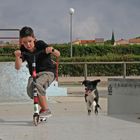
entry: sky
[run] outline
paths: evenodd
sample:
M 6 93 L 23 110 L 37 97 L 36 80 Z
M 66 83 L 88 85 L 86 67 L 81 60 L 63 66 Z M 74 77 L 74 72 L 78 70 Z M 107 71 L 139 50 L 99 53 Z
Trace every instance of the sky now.
M 24 26 L 28 26 L 32 27 L 35 33 L 37 39 L 45 40 L 48 43 L 65 43 L 70 42 L 70 18 L 69 9 L 73 7 L 75 11 L 72 17 L 72 25 L 73 29 L 72 36 L 73 40 L 80 39 L 88 39 L 103 38 L 106 40 L 111 39 L 112 32 L 114 30 L 115 40 L 124 39 L 128 39 L 140 36 L 140 0 L 0 0 L 0 29 L 9 28 L 16 28 L 20 29 Z M 0 31 L 0 36 L 4 36 L 5 33 L 7 37 L 12 34 L 16 34 L 18 33 L 5 32 Z

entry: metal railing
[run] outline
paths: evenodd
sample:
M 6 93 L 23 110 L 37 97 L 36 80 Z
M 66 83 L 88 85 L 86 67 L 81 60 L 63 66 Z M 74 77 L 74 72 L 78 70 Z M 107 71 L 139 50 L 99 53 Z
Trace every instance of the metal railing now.
M 98 65 L 103 64 L 111 64 L 109 65 L 114 64 L 122 64 L 123 66 L 123 76 L 122 74 L 123 78 L 126 78 L 126 76 L 127 64 L 140 64 L 140 62 L 138 61 L 129 62 L 125 62 L 121 61 L 123 62 L 59 62 L 59 64 L 64 65 L 68 64 L 69 65 L 75 65 L 79 64 L 84 65 L 84 75 L 85 81 L 87 79 L 88 71 L 87 70 L 87 66 L 90 64 L 100 64 Z
M 14 28 L 13 29 L 11 28 L 7 29 L 9 28 L 1 29 L 0 27 L 0 32 L 18 32 L 18 36 L 1 36 L 0 34 L 0 40 L 5 40 L 7 39 L 10 40 L 8 39 L 13 40 L 19 40 L 19 35 L 20 29 Z

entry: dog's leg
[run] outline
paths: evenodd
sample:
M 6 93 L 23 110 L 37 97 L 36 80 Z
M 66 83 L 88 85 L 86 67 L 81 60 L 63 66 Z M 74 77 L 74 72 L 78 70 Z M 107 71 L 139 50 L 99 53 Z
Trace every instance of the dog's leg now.
M 86 103 L 87 101 L 87 96 L 89 95 L 85 94 L 84 96 L 85 100 Z
M 89 95 L 87 96 L 87 100 L 86 104 L 87 102 L 87 107 L 88 115 L 90 115 L 92 111 L 92 102 L 91 97 L 93 96 Z
M 98 114 L 98 108 L 101 109 L 100 105 L 98 104 L 99 98 L 99 94 L 97 88 L 94 92 L 95 96 L 94 100 L 95 104 L 95 111 L 94 109 L 95 114 Z

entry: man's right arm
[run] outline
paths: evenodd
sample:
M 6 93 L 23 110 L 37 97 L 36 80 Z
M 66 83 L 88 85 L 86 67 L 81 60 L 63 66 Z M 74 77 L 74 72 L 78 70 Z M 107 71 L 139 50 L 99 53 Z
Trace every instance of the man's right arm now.
M 16 58 L 15 59 L 15 69 L 19 70 L 21 68 L 22 62 L 21 55 L 21 51 L 20 50 L 16 50 L 14 53 Z

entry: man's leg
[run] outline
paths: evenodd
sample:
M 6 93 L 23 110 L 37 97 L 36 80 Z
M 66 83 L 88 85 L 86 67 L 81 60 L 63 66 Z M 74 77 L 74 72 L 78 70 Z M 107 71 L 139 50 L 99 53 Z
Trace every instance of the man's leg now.
M 48 108 L 48 106 L 46 96 L 38 95 L 39 99 L 39 104 L 42 110 L 47 110 Z
M 40 75 L 37 79 L 36 81 L 37 81 L 36 87 L 37 87 L 38 94 L 39 100 L 39 104 L 41 108 L 40 112 L 40 116 L 48 117 L 51 116 L 51 111 L 49 109 L 46 96 L 46 90 L 50 84 L 53 80 L 54 76 L 50 74 L 50 75 L 45 73 L 45 74 Z

